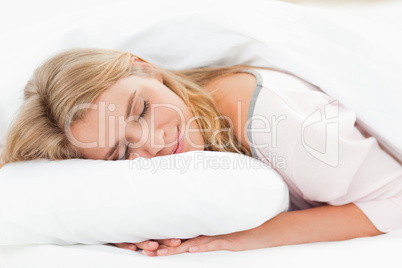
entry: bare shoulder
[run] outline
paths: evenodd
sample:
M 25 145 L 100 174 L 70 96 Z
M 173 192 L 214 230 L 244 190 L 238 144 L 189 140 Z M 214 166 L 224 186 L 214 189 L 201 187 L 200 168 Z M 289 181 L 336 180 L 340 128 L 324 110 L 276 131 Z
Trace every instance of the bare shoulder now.
M 250 100 L 256 86 L 257 81 L 254 75 L 247 73 L 233 73 L 235 74 L 226 75 L 215 80 L 211 83 L 207 84 L 205 88 L 210 92 L 217 104 L 217 108 L 221 114 L 230 118 L 233 129 L 236 136 L 245 147 L 249 148 L 246 135 L 244 131 L 247 119 L 247 114 L 249 107 Z
M 206 85 L 204 88 L 210 92 L 213 96 L 215 100 L 218 104 L 222 104 L 229 101 L 232 103 L 239 101 L 248 101 L 250 98 L 255 88 L 256 84 L 256 79 L 254 75 L 247 73 L 239 72 L 241 73 L 236 73 L 225 75 L 214 80 Z

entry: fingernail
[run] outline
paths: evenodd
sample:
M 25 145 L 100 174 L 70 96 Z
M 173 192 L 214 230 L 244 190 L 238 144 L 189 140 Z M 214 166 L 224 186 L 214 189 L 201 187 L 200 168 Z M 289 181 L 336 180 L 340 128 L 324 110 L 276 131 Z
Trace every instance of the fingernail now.
M 142 250 L 142 254 L 147 256 L 148 255 L 145 250 Z
M 163 255 L 167 253 L 169 251 L 166 249 L 162 249 L 157 251 L 159 255 Z
M 190 247 L 189 250 L 190 252 L 194 252 L 198 250 L 199 248 L 196 246 L 192 246 L 194 247 Z
M 157 245 L 159 243 L 155 242 L 149 242 L 149 244 L 148 245 L 152 247 L 153 246 Z
M 171 239 L 171 242 L 172 244 L 176 244 L 180 242 L 180 239 Z
M 136 248 L 136 246 L 134 245 L 129 245 L 128 249 L 129 248 L 131 250 L 135 250 Z

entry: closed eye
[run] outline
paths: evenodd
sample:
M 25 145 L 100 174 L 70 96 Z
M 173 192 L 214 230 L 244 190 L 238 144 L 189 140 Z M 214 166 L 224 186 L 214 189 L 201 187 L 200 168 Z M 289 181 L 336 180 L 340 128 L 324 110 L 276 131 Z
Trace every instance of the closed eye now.
M 143 111 L 139 117 L 139 118 L 143 118 L 141 117 L 145 116 L 146 113 L 148 109 L 149 105 L 149 101 L 145 101 L 144 99 L 144 107 Z
M 145 101 L 144 99 L 144 107 L 142 112 L 139 117 L 139 119 L 143 117 L 146 113 L 149 107 L 149 101 Z M 130 143 L 128 143 L 126 147 L 126 149 L 124 155 L 120 160 L 124 160 L 128 158 L 129 157 L 128 152 L 129 154 L 129 147 Z

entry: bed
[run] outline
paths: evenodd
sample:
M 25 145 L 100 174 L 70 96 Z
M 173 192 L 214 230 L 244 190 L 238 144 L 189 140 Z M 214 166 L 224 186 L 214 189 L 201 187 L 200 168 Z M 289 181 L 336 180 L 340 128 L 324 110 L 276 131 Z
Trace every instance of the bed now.
M 315 85 L 350 108 L 356 111 L 359 123 L 372 135 L 397 159 L 402 160 L 402 126 L 398 123 L 402 114 L 401 99 L 402 77 L 401 28 L 394 24 L 402 22 L 394 19 L 391 26 L 386 19 L 386 12 L 402 11 L 401 4 L 385 5 L 376 13 L 372 9 L 367 11 L 377 15 L 377 21 L 369 21 L 368 13 L 350 10 L 346 13 L 339 13 L 320 7 L 304 7 L 276 1 L 262 1 L 254 0 L 239 4 L 231 4 L 230 12 L 226 7 L 230 1 L 198 1 L 192 2 L 175 0 L 168 3 L 163 1 L 96 1 L 84 2 L 81 7 L 77 5 L 66 5 L 63 13 L 50 4 L 50 9 L 59 13 L 46 13 L 41 8 L 25 5 L 44 15 L 27 26 L 14 18 L 10 27 L 3 29 L 0 38 L 2 44 L 0 70 L 2 74 L 0 97 L 0 139 L 4 142 L 5 132 L 21 102 L 21 89 L 37 65 L 50 55 L 64 49 L 76 47 L 101 47 L 128 50 L 166 68 L 180 69 L 204 66 L 247 64 L 271 67 L 291 73 Z M 223 251 L 152 258 L 142 255 L 140 251 L 134 252 L 107 245 L 0 245 L 0 267 L 198 267 L 290 267 L 294 266 L 311 267 L 339 267 L 372 266 L 401 267 L 400 250 L 402 246 L 402 229 L 375 237 L 353 239 L 347 241 L 316 243 L 237 252 Z M 164 54 L 159 53 L 163 46 Z
M 366 238 L 354 239 L 349 241 L 318 243 L 254 250 L 239 252 L 222 251 L 194 254 L 184 254 L 162 257 L 146 257 L 139 252 L 132 252 L 111 246 L 93 245 L 81 245 L 65 246 L 49 245 L 27 246 L 14 246 L 2 247 L 0 254 L 2 267 L 123 267 L 220 267 L 292 267 L 296 265 L 304 267 L 358 267 L 362 266 L 375 267 L 400 267 L 400 249 L 402 245 L 402 232 L 399 231 L 372 238 Z

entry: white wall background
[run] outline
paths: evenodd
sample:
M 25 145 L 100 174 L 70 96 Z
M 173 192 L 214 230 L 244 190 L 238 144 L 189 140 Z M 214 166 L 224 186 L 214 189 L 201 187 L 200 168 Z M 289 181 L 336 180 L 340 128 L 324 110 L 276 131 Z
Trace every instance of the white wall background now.
M 139 6 L 146 0 L 52 0 L 0 0 L 0 34 L 11 30 L 29 25 L 56 17 L 66 13 L 73 12 L 84 9 L 90 9 L 91 7 L 112 4 L 119 2 L 138 2 Z M 282 0 L 282 1 L 315 8 L 322 8 L 345 12 L 357 16 L 373 21 L 389 25 L 402 30 L 402 0 Z M 236 5 L 236 0 L 232 2 Z M 268 0 L 260 0 L 263 1 L 270 1 Z
M 343 12 L 372 21 L 388 25 L 388 26 L 397 28 L 402 31 L 402 0 L 282 0 L 282 1 L 314 8 L 323 8 Z

